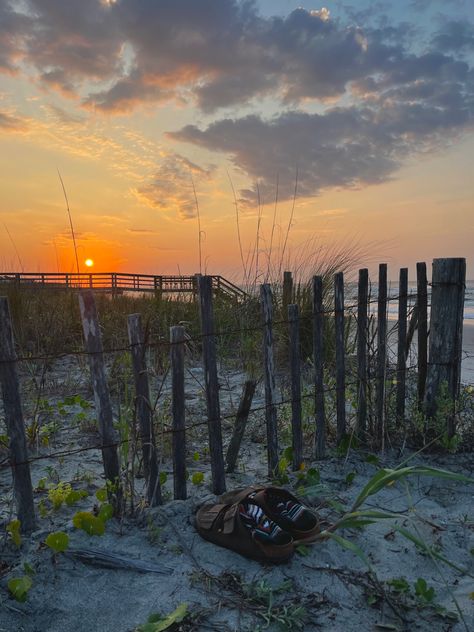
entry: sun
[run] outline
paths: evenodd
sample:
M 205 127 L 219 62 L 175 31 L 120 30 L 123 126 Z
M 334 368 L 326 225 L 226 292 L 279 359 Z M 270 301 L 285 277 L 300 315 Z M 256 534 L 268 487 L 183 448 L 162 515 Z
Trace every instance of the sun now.
M 86 262 L 84 262 L 87 267 L 92 267 L 94 265 L 94 261 L 91 259 L 89 258 L 84 261 Z

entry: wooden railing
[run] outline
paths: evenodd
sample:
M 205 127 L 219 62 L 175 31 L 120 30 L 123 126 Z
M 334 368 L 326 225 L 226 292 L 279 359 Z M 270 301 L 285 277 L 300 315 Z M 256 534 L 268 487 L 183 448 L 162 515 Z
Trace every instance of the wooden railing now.
M 9 272 L 0 274 L 0 283 L 13 283 L 24 288 L 28 287 L 36 289 L 49 288 L 77 290 L 89 288 L 98 291 L 116 293 L 131 292 L 178 293 L 197 294 L 197 280 L 196 275 L 156 275 L 125 273 L 25 273 Z M 244 299 L 247 295 L 241 288 L 219 275 L 212 275 L 214 293 L 238 300 Z

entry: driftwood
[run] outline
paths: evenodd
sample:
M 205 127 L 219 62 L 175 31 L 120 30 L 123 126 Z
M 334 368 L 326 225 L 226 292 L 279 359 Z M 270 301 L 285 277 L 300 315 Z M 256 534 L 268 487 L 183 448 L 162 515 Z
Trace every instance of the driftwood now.
M 94 549 L 68 549 L 62 554 L 68 557 L 77 559 L 83 563 L 98 567 L 117 570 L 128 570 L 143 573 L 150 572 L 160 574 L 171 574 L 173 569 L 164 565 L 156 565 L 147 561 L 138 560 L 134 560 L 123 555 Z

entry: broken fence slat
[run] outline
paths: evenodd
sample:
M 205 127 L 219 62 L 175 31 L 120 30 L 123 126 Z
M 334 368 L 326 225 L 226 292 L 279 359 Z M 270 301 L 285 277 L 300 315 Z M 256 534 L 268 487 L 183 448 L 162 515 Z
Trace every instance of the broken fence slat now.
M 77 559 L 84 563 L 103 568 L 118 570 L 129 570 L 143 573 L 148 572 L 163 574 L 172 574 L 173 568 L 163 565 L 156 565 L 147 561 L 135 560 L 119 554 L 93 549 L 68 549 L 62 554 L 69 557 Z

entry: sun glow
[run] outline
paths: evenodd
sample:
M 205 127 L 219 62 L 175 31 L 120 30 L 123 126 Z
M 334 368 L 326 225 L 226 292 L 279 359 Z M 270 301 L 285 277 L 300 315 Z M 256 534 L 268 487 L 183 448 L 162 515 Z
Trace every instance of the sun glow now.
M 90 268 L 91 267 L 94 265 L 94 261 L 91 259 L 89 258 L 84 261 L 85 265 Z

